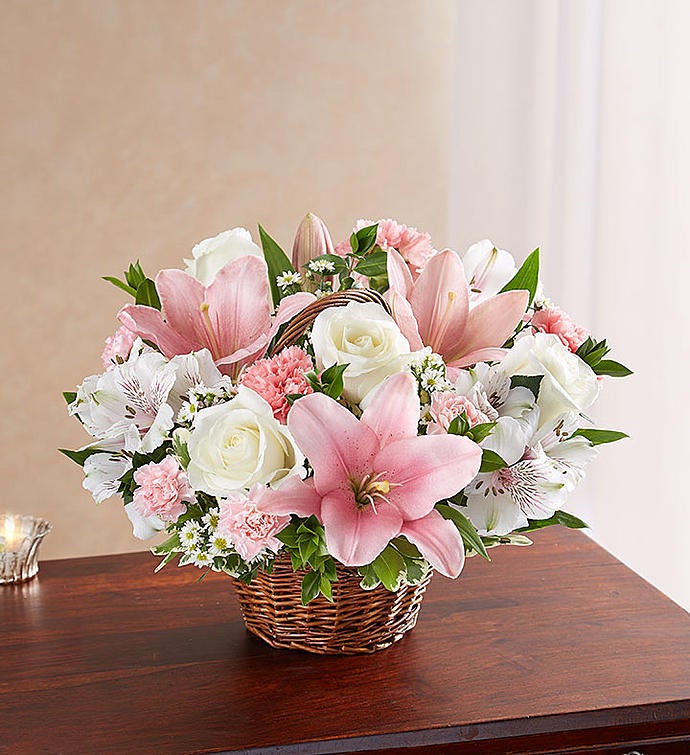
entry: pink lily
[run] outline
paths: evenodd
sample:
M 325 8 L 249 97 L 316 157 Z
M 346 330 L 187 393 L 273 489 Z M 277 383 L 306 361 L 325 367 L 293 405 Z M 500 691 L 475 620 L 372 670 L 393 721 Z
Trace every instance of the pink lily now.
M 529 295 L 527 291 L 520 290 L 505 292 L 489 298 L 470 309 L 469 302 L 469 289 L 461 260 L 452 250 L 446 250 L 436 254 L 429 259 L 418 278 L 414 282 L 405 262 L 395 250 L 390 250 L 388 258 L 389 291 L 388 296 L 394 318 L 414 351 L 428 345 L 452 368 L 466 367 L 481 361 L 499 360 L 505 353 L 502 345 L 510 336 L 526 311 Z
M 447 576 L 457 577 L 464 565 L 464 547 L 457 529 L 433 508 L 437 501 L 455 494 L 475 477 L 480 465 L 481 449 L 468 438 L 451 435 L 417 436 L 420 409 L 415 379 L 407 372 L 391 376 L 377 392 L 360 419 L 334 400 L 321 393 L 310 394 L 295 402 L 288 417 L 288 426 L 298 445 L 308 458 L 314 470 L 314 478 L 304 482 L 292 476 L 277 490 L 267 492 L 262 501 L 264 511 L 277 514 L 316 515 L 324 525 L 327 546 L 330 554 L 347 566 L 360 566 L 372 562 L 394 537 L 403 535 L 416 545 L 434 568 Z
M 120 321 L 130 330 L 142 338 L 153 342 L 167 358 L 207 348 L 222 372 L 236 376 L 244 365 L 262 355 L 281 324 L 290 319 L 314 299 L 313 294 L 297 293 L 282 300 L 272 321 L 269 301 L 268 275 L 265 261 L 253 254 L 237 258 L 223 267 L 209 286 L 205 287 L 188 273 L 175 269 L 162 270 L 157 276 L 155 282 L 162 306 L 162 311 L 144 305 L 130 305 L 123 307 L 119 314 Z

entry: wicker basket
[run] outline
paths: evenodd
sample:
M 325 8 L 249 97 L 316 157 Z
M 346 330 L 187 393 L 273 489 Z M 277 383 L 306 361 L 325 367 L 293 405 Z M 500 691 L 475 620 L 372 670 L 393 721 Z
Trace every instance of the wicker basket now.
M 412 587 L 405 585 L 395 592 L 390 592 L 382 586 L 368 592 L 360 587 L 361 578 L 355 569 L 337 565 L 337 581 L 333 583 L 333 604 L 320 596 L 306 606 L 301 604 L 301 582 L 305 572 L 293 572 L 289 556 L 282 554 L 275 559 L 273 573 L 260 572 L 250 585 L 233 578 L 234 585 L 245 624 L 248 630 L 274 647 L 301 650 L 322 654 L 359 654 L 372 653 L 387 647 L 398 641 L 415 626 L 424 593 L 432 575 L 431 570 L 420 584 Z

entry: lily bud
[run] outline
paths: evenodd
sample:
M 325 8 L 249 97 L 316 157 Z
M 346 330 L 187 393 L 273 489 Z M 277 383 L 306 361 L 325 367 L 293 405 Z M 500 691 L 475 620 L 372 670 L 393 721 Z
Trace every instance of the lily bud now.
M 302 267 L 312 260 L 324 254 L 335 254 L 330 234 L 324 222 L 317 216 L 311 213 L 307 213 L 297 230 L 292 251 L 292 262 L 296 271 L 303 272 Z

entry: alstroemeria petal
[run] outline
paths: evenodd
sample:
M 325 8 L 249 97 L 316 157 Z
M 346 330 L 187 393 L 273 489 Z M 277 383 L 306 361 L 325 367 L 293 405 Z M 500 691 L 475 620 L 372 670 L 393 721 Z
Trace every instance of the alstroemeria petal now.
M 472 480 L 479 470 L 482 452 L 480 447 L 468 438 L 454 435 L 431 435 L 404 439 L 390 444 L 377 453 L 373 470 L 384 475 L 392 487 L 387 495 L 388 500 L 401 511 L 405 519 L 417 519 L 429 513 L 437 501 L 454 495 Z
M 387 545 L 391 539 L 399 534 L 402 523 L 402 516 L 396 508 L 383 502 L 378 503 L 375 507 L 368 505 L 360 509 L 356 506 L 353 493 L 347 490 L 335 490 L 323 498 L 321 511 L 328 550 L 331 555 L 346 566 L 359 566 L 367 564 L 374 560 Z
M 400 534 L 405 536 L 418 547 L 422 554 L 436 570 L 445 576 L 455 578 L 461 573 L 465 560 L 465 551 L 463 542 L 459 532 L 452 522 L 443 518 L 438 511 L 432 510 L 429 514 L 417 520 L 405 522 Z
M 402 372 L 389 377 L 376 389 L 373 397 L 361 417 L 361 422 L 369 426 L 378 436 L 381 448 L 394 441 L 409 437 L 416 437 L 420 414 L 420 406 L 415 378 L 408 372 Z
M 482 302 L 470 311 L 460 350 L 456 352 L 444 352 L 448 355 L 450 363 L 457 363 L 464 356 L 478 350 L 493 347 L 501 347 L 512 334 L 525 312 L 529 299 L 529 291 L 517 290 L 503 293 Z
M 350 490 L 350 479 L 361 479 L 372 470 L 372 462 L 379 448 L 379 442 L 373 430 L 359 421 L 349 410 L 323 393 L 314 393 L 298 399 L 294 404 L 288 416 L 288 427 L 299 448 L 309 460 L 314 470 L 315 487 L 323 495 L 337 488 Z
M 462 264 L 458 256 L 452 250 L 445 250 L 431 257 L 414 285 L 410 297 L 410 303 L 419 327 L 419 332 L 425 344 L 432 347 L 435 352 L 444 355 L 452 354 L 454 349 L 463 341 L 469 314 L 468 289 Z
M 321 496 L 317 493 L 312 480 L 304 481 L 296 476 L 290 476 L 277 489 L 269 488 L 262 492 L 256 507 L 263 512 L 278 515 L 295 514 L 302 517 L 308 517 L 315 514 L 320 520 L 321 504 Z

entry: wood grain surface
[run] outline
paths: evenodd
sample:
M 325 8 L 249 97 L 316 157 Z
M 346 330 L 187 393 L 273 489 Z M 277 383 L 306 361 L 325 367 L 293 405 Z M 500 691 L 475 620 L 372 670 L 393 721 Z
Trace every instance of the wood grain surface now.
M 690 753 L 690 616 L 579 532 L 553 529 L 536 533 L 534 547 L 492 550 L 493 564 L 472 558 L 457 582 L 434 576 L 416 627 L 400 644 L 365 657 L 320 656 L 273 649 L 246 633 L 227 576 L 209 575 L 199 584 L 197 569 L 171 567 L 154 575 L 155 559 L 145 553 L 43 562 L 39 577 L 28 584 L 0 588 L 0 752 L 14 753 L 181 753 L 237 751 L 316 753 L 359 751 L 426 753 L 604 752 L 619 755 L 647 743 L 646 753 Z

